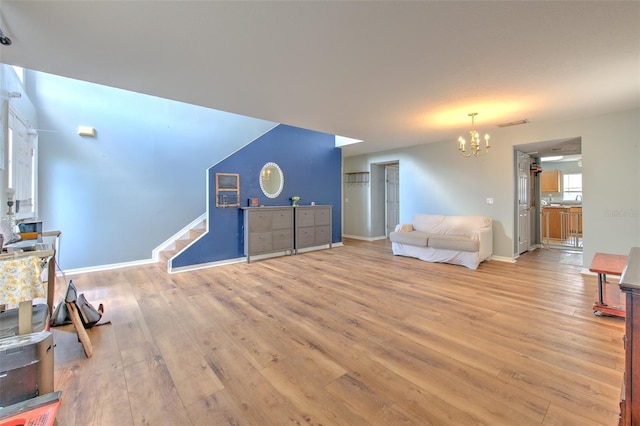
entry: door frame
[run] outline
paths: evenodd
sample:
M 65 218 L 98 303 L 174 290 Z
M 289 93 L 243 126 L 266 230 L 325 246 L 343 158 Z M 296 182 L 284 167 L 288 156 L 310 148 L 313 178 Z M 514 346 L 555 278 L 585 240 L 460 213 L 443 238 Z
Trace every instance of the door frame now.
M 400 201 L 400 168 L 399 161 L 395 163 L 385 165 L 385 236 L 389 237 L 389 189 L 389 181 L 388 177 L 390 168 L 397 169 L 398 180 L 397 179 L 395 192 L 397 196 L 398 224 L 399 223 Z M 393 225 L 394 227 L 397 223 Z

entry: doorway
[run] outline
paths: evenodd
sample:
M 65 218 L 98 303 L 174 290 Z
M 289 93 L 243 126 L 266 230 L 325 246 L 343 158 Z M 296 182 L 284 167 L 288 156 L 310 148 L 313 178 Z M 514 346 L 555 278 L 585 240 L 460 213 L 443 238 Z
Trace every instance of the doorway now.
M 559 155 L 554 158 L 539 158 L 542 169 L 540 177 L 540 197 L 542 244 L 546 247 L 578 251 L 582 250 L 582 230 L 583 226 L 582 213 L 582 162 L 581 155 Z
M 514 251 L 518 254 L 524 253 L 525 239 L 529 238 L 529 249 L 540 247 L 559 249 L 569 251 L 582 251 L 582 190 L 581 179 L 582 157 L 580 136 L 558 140 L 544 141 L 514 146 L 514 154 L 516 187 L 515 202 L 515 232 Z M 524 164 L 529 161 L 527 203 L 523 203 L 523 198 L 520 193 L 523 186 Z M 551 175 L 558 185 L 553 189 L 543 188 L 543 172 L 547 178 Z M 528 205 L 528 221 L 523 219 L 523 206 Z M 529 223 L 529 229 L 525 226 Z
M 386 236 L 388 237 L 390 233 L 394 231 L 399 222 L 400 199 L 399 196 L 399 165 L 397 162 L 396 164 L 385 165 L 385 180 L 386 184 L 385 189 L 385 212 Z
M 535 234 L 531 233 L 532 226 L 530 214 L 534 208 L 533 195 L 534 191 L 530 179 L 530 173 L 532 161 L 530 155 L 524 153 L 516 150 L 517 160 L 517 194 L 516 198 L 517 202 L 517 239 L 518 243 L 517 250 L 518 255 L 530 250 L 535 243 Z

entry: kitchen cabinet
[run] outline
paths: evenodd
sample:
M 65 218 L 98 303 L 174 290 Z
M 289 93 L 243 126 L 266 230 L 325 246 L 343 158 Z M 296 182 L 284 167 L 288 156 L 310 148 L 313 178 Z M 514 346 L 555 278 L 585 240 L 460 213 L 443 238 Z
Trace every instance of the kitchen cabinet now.
M 555 206 L 553 207 L 543 207 L 542 212 L 543 212 L 541 226 L 542 226 L 543 238 L 560 239 L 565 239 L 571 236 L 582 235 L 582 206 Z M 547 233 L 547 221 L 548 223 L 548 236 Z
M 560 180 L 561 176 L 560 170 L 549 170 L 541 172 L 541 193 L 556 193 L 561 192 L 561 184 Z
M 543 207 L 542 223 L 543 237 L 546 238 L 557 239 L 561 239 L 561 212 L 565 213 L 569 213 L 570 208 L 566 207 Z M 547 232 L 547 220 L 548 222 L 548 235 Z
M 570 207 L 568 212 L 573 214 L 570 217 L 570 224 L 571 228 L 570 228 L 573 233 L 577 233 L 578 235 L 582 235 L 582 207 Z

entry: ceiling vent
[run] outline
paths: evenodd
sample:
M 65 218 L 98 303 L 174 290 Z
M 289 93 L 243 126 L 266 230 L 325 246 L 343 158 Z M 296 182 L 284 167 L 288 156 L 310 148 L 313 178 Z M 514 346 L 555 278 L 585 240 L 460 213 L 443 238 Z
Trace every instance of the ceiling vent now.
M 496 125 L 499 127 L 507 127 L 524 124 L 529 123 L 529 120 L 527 119 L 523 119 L 521 120 L 513 121 L 511 122 L 503 123 Z

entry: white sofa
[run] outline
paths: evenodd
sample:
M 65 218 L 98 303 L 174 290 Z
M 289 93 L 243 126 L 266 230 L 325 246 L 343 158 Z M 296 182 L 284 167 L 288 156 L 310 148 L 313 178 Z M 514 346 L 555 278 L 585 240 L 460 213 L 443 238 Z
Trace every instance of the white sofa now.
M 390 232 L 390 238 L 394 255 L 408 256 L 431 262 L 441 262 L 462 265 L 475 270 L 481 262 L 488 259 L 492 254 L 492 219 L 481 216 L 449 216 L 418 213 L 413 216 L 412 223 L 396 225 L 395 232 Z

